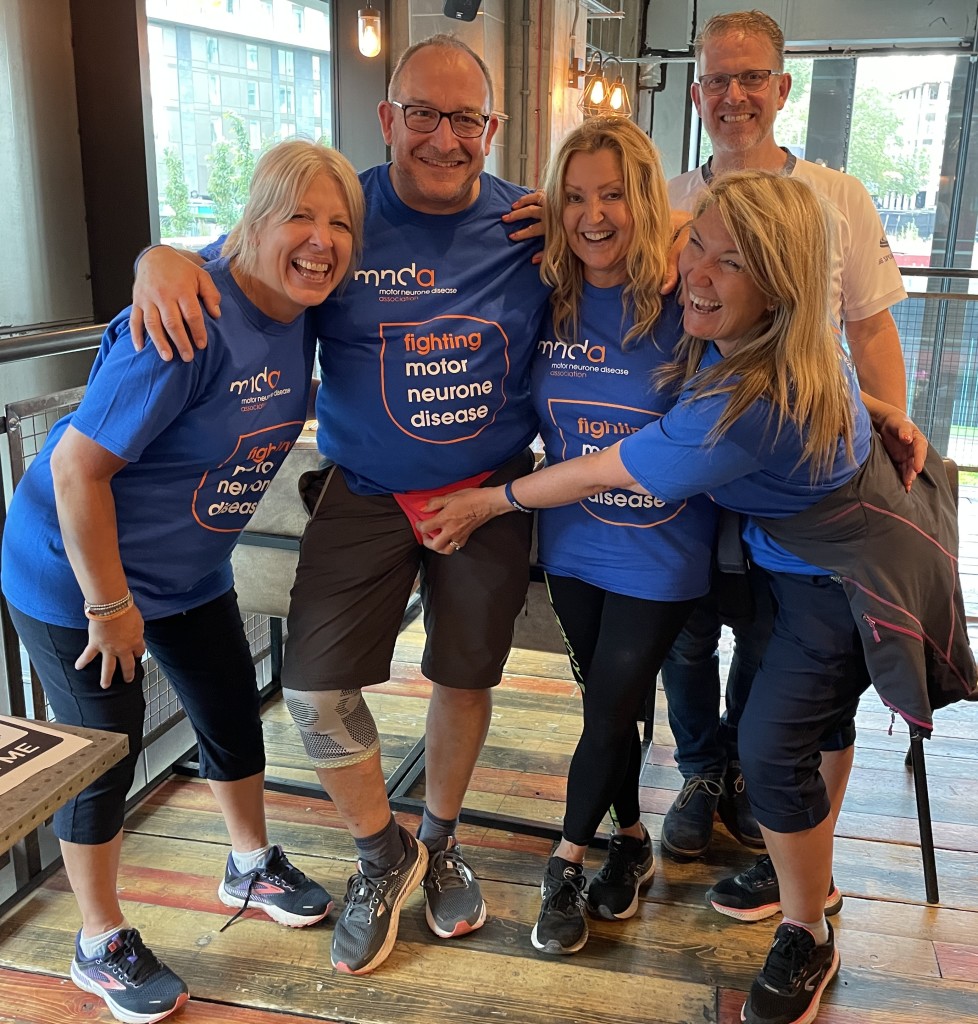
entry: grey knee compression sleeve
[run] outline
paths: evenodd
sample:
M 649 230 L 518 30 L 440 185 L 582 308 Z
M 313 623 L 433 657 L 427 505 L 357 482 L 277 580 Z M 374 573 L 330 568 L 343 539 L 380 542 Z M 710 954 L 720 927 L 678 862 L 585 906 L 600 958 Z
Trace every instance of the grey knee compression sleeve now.
M 306 751 L 316 767 L 329 768 L 342 767 L 359 763 L 374 755 L 379 749 L 379 739 L 376 725 L 359 689 L 316 691 L 303 691 L 284 689 L 283 692 L 291 715 L 299 730 Z

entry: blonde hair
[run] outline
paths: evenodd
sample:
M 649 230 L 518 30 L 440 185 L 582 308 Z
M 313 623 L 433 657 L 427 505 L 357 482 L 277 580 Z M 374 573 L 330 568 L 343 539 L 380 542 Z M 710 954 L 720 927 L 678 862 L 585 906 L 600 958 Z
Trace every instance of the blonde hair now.
M 548 164 L 544 180 L 545 203 L 544 220 L 547 242 L 541 269 L 542 280 L 553 288 L 551 303 L 556 336 L 565 340 L 577 337 L 584 276 L 582 262 L 573 254 L 563 222 L 565 204 L 564 184 L 568 165 L 573 155 L 608 150 L 616 154 L 620 162 L 625 198 L 635 226 L 627 253 L 623 316 L 627 310 L 633 314 L 633 324 L 622 340 L 623 347 L 636 338 L 649 334 L 662 311 L 660 288 L 666 272 L 668 252 L 671 242 L 670 210 L 664 175 L 657 150 L 649 137 L 631 121 L 621 116 L 606 116 L 587 120 L 564 137 Z
M 239 269 L 248 275 L 256 272 L 258 238 L 266 225 L 284 223 L 294 214 L 306 192 L 318 176 L 325 174 L 336 183 L 348 208 L 353 245 L 350 264 L 340 286 L 350 278 L 361 257 L 363 243 L 364 199 L 357 173 L 352 164 L 338 151 L 305 139 L 293 139 L 279 143 L 268 150 L 258 159 L 249 187 L 249 197 L 241 217 L 229 234 L 222 248 L 222 256 L 235 258 Z
M 758 171 L 742 171 L 716 177 L 697 205 L 695 217 L 715 208 L 744 260 L 745 270 L 771 302 L 763 318 L 747 332 L 732 354 L 702 371 L 697 369 L 710 341 L 683 335 L 675 363 L 663 369 L 662 382 L 690 382 L 694 398 L 729 393 L 729 401 L 707 438 L 717 440 L 757 401 L 769 401 L 777 432 L 789 421 L 804 439 L 799 465 L 809 462 L 812 482 L 832 471 L 841 435 L 849 462 L 854 462 L 853 445 L 854 421 L 853 401 L 830 311 L 829 292 L 830 240 L 824 206 L 809 186 L 799 179 Z
M 698 66 L 705 45 L 711 40 L 730 34 L 758 36 L 767 39 L 775 54 L 777 66 L 769 70 L 783 71 L 785 42 L 783 33 L 776 21 L 764 12 L 755 9 L 715 15 L 708 20 L 694 42 L 694 54 Z
M 388 88 L 388 100 L 393 100 L 399 97 L 401 79 L 405 65 L 418 51 L 427 48 L 435 48 L 458 51 L 468 55 L 475 61 L 484 77 L 488 92 L 489 112 L 493 111 L 494 95 L 492 79 L 489 69 L 485 62 L 474 50 L 455 35 L 448 33 L 438 33 L 411 45 L 402 53 L 395 66 L 391 75 Z

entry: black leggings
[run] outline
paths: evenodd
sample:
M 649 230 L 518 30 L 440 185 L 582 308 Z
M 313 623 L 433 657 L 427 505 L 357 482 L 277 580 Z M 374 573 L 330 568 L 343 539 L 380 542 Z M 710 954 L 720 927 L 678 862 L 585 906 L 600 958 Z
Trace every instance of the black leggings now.
M 609 808 L 616 824 L 626 828 L 638 822 L 640 812 L 638 794 L 642 757 L 637 721 L 644 716 L 646 697 L 664 659 L 696 601 L 661 602 L 620 595 L 573 578 L 547 574 L 547 582 L 551 603 L 563 634 L 573 670 L 583 694 L 583 730 L 569 768 L 563 837 L 573 844 L 589 845 Z

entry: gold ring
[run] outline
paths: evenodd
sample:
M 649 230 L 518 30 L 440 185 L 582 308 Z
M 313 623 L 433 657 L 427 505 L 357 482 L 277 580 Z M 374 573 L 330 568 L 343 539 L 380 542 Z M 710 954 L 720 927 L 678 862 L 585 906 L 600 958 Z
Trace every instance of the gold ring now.
M 462 546 L 455 540 L 451 539 L 449 542 L 452 546 L 455 551 L 460 551 Z

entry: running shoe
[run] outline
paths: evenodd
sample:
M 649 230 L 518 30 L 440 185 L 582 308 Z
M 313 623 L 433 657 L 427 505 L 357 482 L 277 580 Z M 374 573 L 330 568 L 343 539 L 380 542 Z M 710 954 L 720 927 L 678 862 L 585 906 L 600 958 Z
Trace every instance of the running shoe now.
M 262 866 L 254 870 L 242 873 L 237 872 L 232 856 L 228 855 L 225 876 L 218 889 L 218 897 L 226 906 L 239 908 L 238 912 L 221 927 L 222 931 L 237 919 L 251 905 L 256 906 L 278 923 L 291 927 L 299 928 L 314 924 L 326 917 L 333 905 L 333 899 L 324 888 L 291 864 L 281 847 L 277 845 L 270 848 Z
M 615 835 L 610 839 L 608 857 L 590 883 L 586 899 L 587 909 L 593 916 L 610 920 L 625 920 L 637 912 L 639 888 L 654 876 L 655 866 L 651 837 L 646 832 L 644 840 L 625 835 Z
M 151 1024 L 166 1017 L 188 1001 L 187 985 L 144 945 L 137 929 L 129 928 L 116 933 L 90 958 L 85 957 L 80 946 L 81 932 L 77 936 L 75 954 L 70 970 L 71 979 L 79 988 L 102 999 L 115 1019 L 126 1024 Z
M 441 938 L 457 937 L 482 927 L 486 918 L 486 905 L 473 871 L 466 861 L 455 837 L 449 837 L 438 844 L 439 848 L 429 852 L 428 868 L 422 883 L 426 899 L 426 920 L 431 930 Z
M 331 952 L 332 964 L 341 972 L 359 975 L 371 972 L 389 956 L 396 939 L 400 912 L 406 899 L 424 878 L 429 855 L 425 846 L 401 828 L 400 833 L 406 852 L 401 862 L 378 878 L 365 875 L 359 862 L 357 871 L 349 878 L 344 908 L 335 926 Z
M 736 875 L 718 881 L 707 893 L 706 900 L 720 913 L 744 922 L 755 922 L 772 916 L 780 912 L 781 908 L 779 883 L 770 855 L 763 855 L 750 867 Z M 824 908 L 825 916 L 832 916 L 839 913 L 843 905 L 843 897 L 832 878 Z

